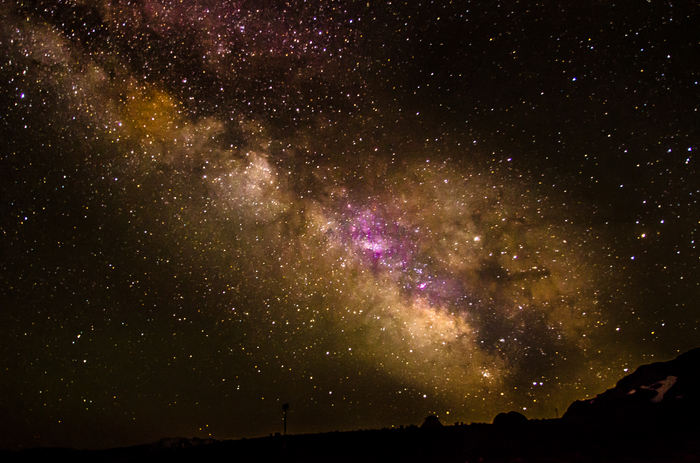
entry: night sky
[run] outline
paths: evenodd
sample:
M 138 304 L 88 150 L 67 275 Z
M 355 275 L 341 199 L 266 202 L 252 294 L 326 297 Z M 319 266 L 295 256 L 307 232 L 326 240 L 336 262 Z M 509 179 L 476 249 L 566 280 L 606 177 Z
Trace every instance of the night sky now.
M 497 412 L 516 410 L 531 418 L 555 418 L 572 402 L 604 391 L 641 364 L 668 359 L 700 344 L 700 231 L 700 113 L 700 9 L 694 1 L 581 2 L 465 1 L 355 2 L 351 1 L 67 0 L 2 2 L 0 12 L 0 447 L 14 449 L 41 446 L 103 448 L 151 442 L 166 436 L 229 438 L 256 437 L 282 431 L 282 403 L 289 403 L 289 434 L 420 425 L 427 414 L 437 414 L 443 423 L 491 422 Z

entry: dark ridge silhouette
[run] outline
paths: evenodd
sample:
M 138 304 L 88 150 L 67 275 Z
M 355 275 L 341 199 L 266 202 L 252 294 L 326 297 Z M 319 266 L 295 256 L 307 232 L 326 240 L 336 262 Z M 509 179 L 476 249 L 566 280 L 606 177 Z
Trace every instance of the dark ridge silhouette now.
M 643 463 L 700 462 L 700 420 L 695 419 L 700 411 L 700 349 L 694 349 L 670 361 L 645 365 L 620 380 L 615 387 L 591 399 L 573 402 L 562 419 L 530 420 L 516 411 L 498 414 L 491 424 L 479 424 L 443 426 L 435 415 L 428 416 L 420 428 L 414 425 L 393 429 L 280 436 L 224 441 L 178 438 L 163 439 L 153 444 L 97 451 L 41 448 L 16 452 L 0 451 L 0 461 L 9 463 L 46 462 L 86 463 L 91 462 L 123 463 L 182 462 L 250 462 L 254 463 L 291 462 L 394 462 L 410 463 L 519 462 L 525 463 L 560 462 Z
M 212 439 L 190 438 L 177 437 L 173 438 L 164 438 L 152 444 L 149 450 L 149 453 L 158 453 L 160 452 L 187 449 L 216 442 L 216 440 Z

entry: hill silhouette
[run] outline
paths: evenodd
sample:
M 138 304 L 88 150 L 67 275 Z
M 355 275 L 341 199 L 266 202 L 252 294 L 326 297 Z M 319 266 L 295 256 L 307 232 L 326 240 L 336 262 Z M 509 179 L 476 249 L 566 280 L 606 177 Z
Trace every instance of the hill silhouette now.
M 695 419 L 700 411 L 700 347 L 682 354 L 669 362 L 659 362 L 640 366 L 636 371 L 620 380 L 615 387 L 604 392 L 592 399 L 577 401 L 571 404 L 563 418 L 568 420 L 591 421 L 604 419 L 619 424 L 630 422 L 650 424 L 656 421 L 669 421 L 668 425 L 673 425 L 673 421 L 686 421 Z
M 279 435 L 262 438 L 221 441 L 207 439 L 167 438 L 152 444 L 123 448 L 94 451 L 43 448 L 13 452 L 0 452 L 0 460 L 8 462 L 144 462 L 293 462 L 456 462 L 700 462 L 700 423 L 696 418 L 700 409 L 700 348 L 685 353 L 670 361 L 645 365 L 620 380 L 615 387 L 593 398 L 574 402 L 561 419 L 529 420 L 518 412 L 499 413 L 492 424 L 479 423 L 467 425 L 441 426 L 437 417 L 429 416 L 426 420 L 429 425 L 392 429 L 283 436 Z

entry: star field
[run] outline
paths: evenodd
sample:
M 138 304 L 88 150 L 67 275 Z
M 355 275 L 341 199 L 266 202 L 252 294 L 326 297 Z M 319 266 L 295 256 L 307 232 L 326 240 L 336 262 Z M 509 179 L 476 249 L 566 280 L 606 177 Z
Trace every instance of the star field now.
M 491 421 L 498 412 L 516 410 L 531 418 L 555 418 L 573 401 L 597 394 L 643 363 L 668 359 L 698 345 L 699 177 L 697 169 L 700 35 L 693 28 L 700 10 L 689 3 L 645 2 L 635 6 L 472 2 L 227 2 L 150 0 L 86 2 L 78 1 L 18 1 L 0 5 L 1 260 L 0 265 L 0 446 L 13 449 L 41 446 L 104 448 L 150 442 L 168 436 L 236 438 L 261 436 L 281 431 L 281 404 L 290 403 L 288 432 L 305 433 L 420 424 L 427 414 L 437 414 L 444 423 Z

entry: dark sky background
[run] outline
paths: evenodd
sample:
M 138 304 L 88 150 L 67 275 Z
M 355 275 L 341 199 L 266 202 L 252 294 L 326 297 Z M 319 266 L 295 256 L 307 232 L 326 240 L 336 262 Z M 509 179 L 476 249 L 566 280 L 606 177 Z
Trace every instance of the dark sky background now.
M 491 421 L 499 411 L 517 410 L 530 418 L 554 418 L 574 400 L 601 393 L 643 363 L 669 359 L 699 344 L 699 206 L 700 8 L 692 1 L 606 2 L 427 1 L 395 2 L 78 0 L 3 2 L 0 6 L 0 257 L 0 447 L 14 449 L 41 446 L 101 448 L 151 442 L 166 436 L 233 438 L 262 436 L 282 430 L 282 403 L 290 403 L 288 433 L 304 433 L 420 424 L 429 413 L 446 423 Z

